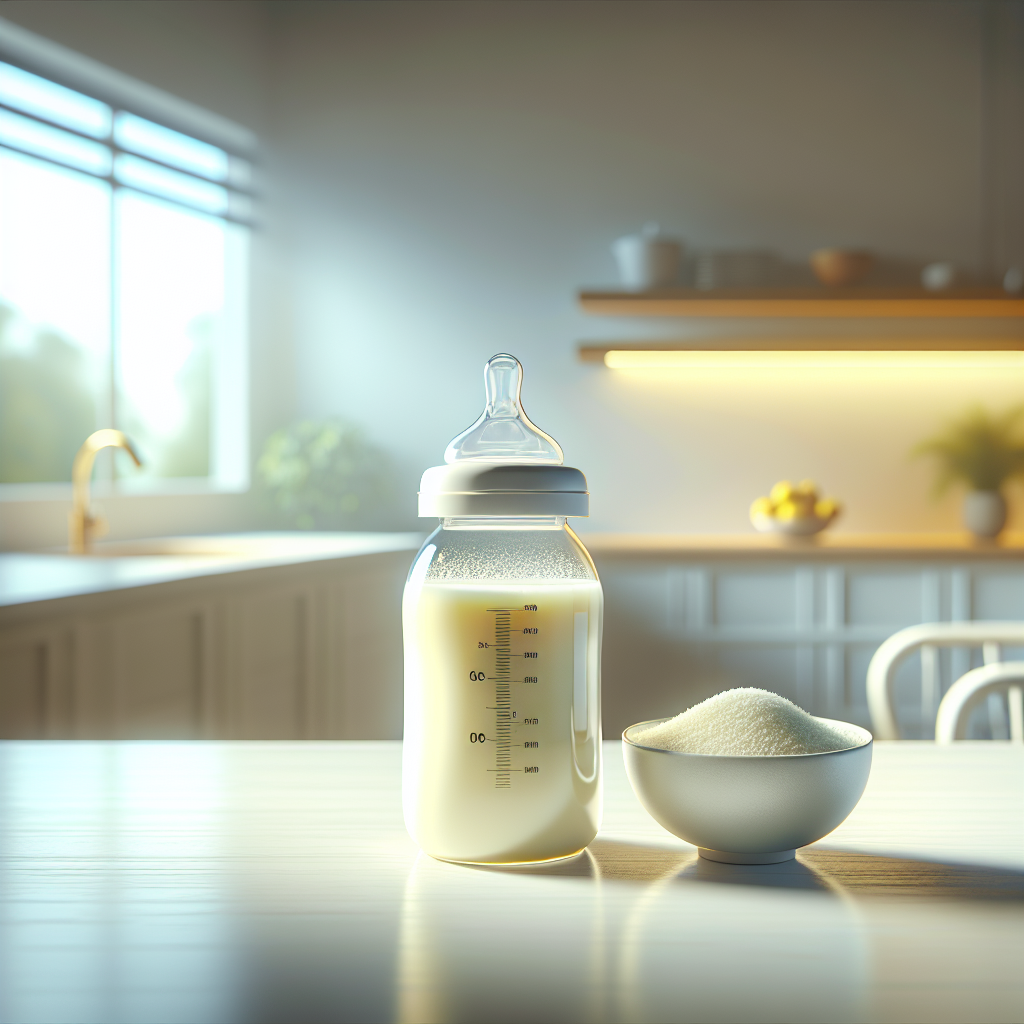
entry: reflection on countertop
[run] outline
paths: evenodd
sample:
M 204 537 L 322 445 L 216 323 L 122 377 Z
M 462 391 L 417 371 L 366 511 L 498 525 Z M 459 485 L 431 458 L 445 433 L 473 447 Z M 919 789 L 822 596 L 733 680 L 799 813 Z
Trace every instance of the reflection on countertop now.
M 254 568 L 301 563 L 417 549 L 423 537 L 410 533 L 354 533 L 266 532 L 187 537 L 174 537 L 97 544 L 92 554 L 76 555 L 60 551 L 0 553 L 0 607 L 74 596 L 99 593 L 204 576 L 218 575 Z

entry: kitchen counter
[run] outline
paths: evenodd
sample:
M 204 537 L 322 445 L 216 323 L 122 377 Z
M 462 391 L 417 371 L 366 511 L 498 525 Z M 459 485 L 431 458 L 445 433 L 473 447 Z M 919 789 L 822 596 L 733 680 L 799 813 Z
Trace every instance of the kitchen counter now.
M 423 539 L 416 533 L 299 533 L 277 532 L 170 538 L 151 541 L 100 543 L 90 555 L 72 555 L 64 552 L 0 553 L 0 607 L 113 591 L 272 566 L 289 565 L 402 550 L 415 551 Z
M 790 537 L 759 533 L 713 535 L 679 534 L 580 533 L 580 537 L 595 558 L 679 558 L 716 560 L 911 560 L 940 561 L 963 560 L 1007 561 L 1024 559 L 1024 533 L 1005 533 L 997 541 L 980 541 L 965 533 L 858 534 L 826 531 L 810 537 Z
M 304 739 L 393 738 L 401 735 L 402 681 L 401 594 L 410 564 L 422 538 L 418 534 L 321 533 L 271 533 L 168 538 L 99 544 L 92 555 L 13 553 L 0 555 L 0 739 Z
M 0 743 L 0 1020 L 7 1021 L 696 1021 L 1004 1021 L 1024 1018 L 1024 748 L 1004 743 L 878 744 L 866 795 L 844 825 L 786 865 L 741 868 L 706 862 L 647 817 L 626 783 L 618 742 L 608 742 L 604 828 L 586 853 L 574 861 L 524 870 L 486 870 L 437 862 L 418 853 L 401 824 L 399 743 Z

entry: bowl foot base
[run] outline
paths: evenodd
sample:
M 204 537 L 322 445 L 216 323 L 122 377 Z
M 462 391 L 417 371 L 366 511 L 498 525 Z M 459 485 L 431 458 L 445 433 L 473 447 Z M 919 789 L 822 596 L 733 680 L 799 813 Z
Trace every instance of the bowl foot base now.
M 780 863 L 791 860 L 795 857 L 795 850 L 791 850 L 761 853 L 732 853 L 699 848 L 699 856 L 705 859 L 726 864 L 755 865 Z

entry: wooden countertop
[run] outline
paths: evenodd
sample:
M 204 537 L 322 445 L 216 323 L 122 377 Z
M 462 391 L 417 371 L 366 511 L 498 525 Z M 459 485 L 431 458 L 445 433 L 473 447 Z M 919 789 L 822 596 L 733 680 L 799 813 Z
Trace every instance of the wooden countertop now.
M 826 531 L 810 538 L 790 538 L 756 533 L 711 535 L 681 534 L 579 533 L 580 538 L 594 557 L 718 559 L 815 560 L 875 559 L 948 560 L 1024 560 L 1024 534 L 1006 532 L 995 542 L 978 541 L 966 533 L 857 534 Z
M 596 842 L 576 861 L 528 870 L 494 871 L 441 863 L 419 854 L 402 826 L 399 743 L 50 743 L 0 743 L 0 1019 L 7 1021 L 535 1021 L 1021 1020 L 1024 1016 L 1024 913 L 1024 747 L 1002 743 L 878 743 L 866 794 L 844 825 L 785 865 L 744 869 L 707 862 L 648 818 L 627 786 L 618 742 L 606 743 L 605 824 Z

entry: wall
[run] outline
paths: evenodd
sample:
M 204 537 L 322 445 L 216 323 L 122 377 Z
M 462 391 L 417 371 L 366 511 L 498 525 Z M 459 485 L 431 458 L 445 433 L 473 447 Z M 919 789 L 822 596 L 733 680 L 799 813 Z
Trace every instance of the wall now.
M 897 280 L 932 258 L 949 258 L 976 277 L 1024 258 L 1022 4 L 924 3 L 304 3 L 29 3 L 5 2 L 2 16 L 255 129 L 267 140 L 267 226 L 258 243 L 254 336 L 254 452 L 271 429 L 294 416 L 346 415 L 364 426 L 392 458 L 393 498 L 378 510 L 379 527 L 413 526 L 418 474 L 479 411 L 481 363 L 497 350 L 513 350 L 526 365 L 526 408 L 590 477 L 594 514 L 587 529 L 653 531 L 746 531 L 748 503 L 780 477 L 814 477 L 849 505 L 840 529 L 917 530 L 956 528 L 957 499 L 928 503 L 929 467 L 908 461 L 907 450 L 945 416 L 977 398 L 1002 407 L 1020 396 L 1020 381 L 1008 374 L 704 375 L 614 373 L 576 361 L 577 340 L 694 334 L 707 324 L 608 321 L 580 314 L 573 295 L 581 285 L 615 284 L 609 241 L 655 218 L 692 248 L 773 247 L 796 266 L 819 244 L 862 245 L 886 256 L 881 279 Z M 122 536 L 237 528 L 267 521 L 255 499 L 225 498 L 119 499 L 106 505 L 113 530 Z M 65 509 L 59 502 L 2 510 L 3 547 L 60 543 Z M 796 323 L 754 327 L 836 334 L 843 325 Z M 751 324 L 717 323 L 714 331 L 733 336 Z M 924 330 L 965 330 L 963 325 L 924 324 Z
M 1022 256 L 1021 9 L 957 3 L 658 3 L 399 3 L 291 4 L 281 13 L 274 117 L 289 235 L 299 406 L 307 414 L 345 413 L 365 425 L 395 456 L 397 488 L 410 515 L 418 475 L 480 410 L 482 361 L 503 348 L 519 355 L 526 368 L 525 400 L 531 416 L 561 442 L 569 462 L 587 471 L 593 495 L 590 529 L 652 531 L 747 531 L 747 505 L 780 477 L 814 477 L 848 503 L 841 529 L 873 531 L 957 528 L 957 495 L 936 506 L 929 502 L 930 467 L 909 461 L 907 450 L 946 416 L 978 398 L 1000 407 L 1019 398 L 1021 381 L 1011 374 L 902 372 L 832 375 L 622 374 L 577 362 L 577 340 L 694 334 L 706 324 L 605 321 L 580 314 L 573 295 L 580 286 L 615 284 L 610 240 L 654 218 L 697 248 L 772 247 L 795 263 L 820 245 L 864 245 L 887 258 L 882 279 L 897 280 L 931 259 L 949 258 L 977 278 Z M 844 324 L 774 324 L 775 330 L 838 333 Z M 974 325 L 930 323 L 923 331 L 972 330 Z M 734 335 L 752 325 L 720 322 L 713 330 Z M 877 322 L 861 326 L 877 333 L 901 328 Z M 995 73 L 981 59 L 992 49 Z

